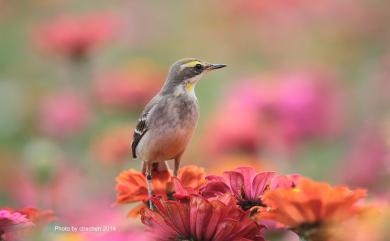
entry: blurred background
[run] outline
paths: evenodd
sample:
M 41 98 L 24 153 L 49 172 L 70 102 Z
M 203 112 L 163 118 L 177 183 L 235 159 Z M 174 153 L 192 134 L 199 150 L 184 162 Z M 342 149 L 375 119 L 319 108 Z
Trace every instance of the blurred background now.
M 299 173 L 317 180 L 368 188 L 371 198 L 385 198 L 389 196 L 390 162 L 389 158 L 390 136 L 390 2 L 385 0 L 282 0 L 266 1 L 242 0 L 186 1 L 116 0 L 112 1 L 92 0 L 77 1 L 73 0 L 0 0 L 0 206 L 17 208 L 28 206 L 54 210 L 61 225 L 115 225 L 118 231 L 89 239 L 89 233 L 56 233 L 50 225 L 31 240 L 124 240 L 119 232 L 138 224 L 138 220 L 125 218 L 129 207 L 111 206 L 115 201 L 115 178 L 121 170 L 132 168 L 140 169 L 140 163 L 131 159 L 130 146 L 133 130 L 139 114 L 147 102 L 160 88 L 170 65 L 182 57 L 197 57 L 213 63 L 227 64 L 228 68 L 211 73 L 198 83 L 196 91 L 201 108 L 200 123 L 182 161 L 183 165 L 194 164 L 204 167 L 208 173 L 219 173 L 240 166 L 252 166 L 260 170 L 273 170 L 283 173 Z

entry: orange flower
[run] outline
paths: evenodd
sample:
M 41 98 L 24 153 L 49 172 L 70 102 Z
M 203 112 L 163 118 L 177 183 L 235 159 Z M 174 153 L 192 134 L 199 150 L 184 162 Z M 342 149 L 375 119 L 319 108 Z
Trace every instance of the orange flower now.
M 148 199 L 147 186 L 145 175 L 131 168 L 130 170 L 124 171 L 116 178 L 117 183 L 116 187 L 117 195 L 116 203 L 120 204 L 124 204 L 138 202 L 143 202 L 143 204 L 139 205 L 129 212 L 129 216 L 133 217 L 138 215 L 145 205 L 144 205 Z M 205 183 L 205 173 L 203 168 L 192 166 L 187 166 L 180 169 L 178 174 L 178 178 L 184 187 L 196 190 Z M 171 178 L 171 174 L 168 172 L 161 172 L 157 173 L 152 173 L 153 178 L 152 183 L 153 194 L 156 196 L 161 196 L 164 200 L 168 200 L 171 196 L 174 190 Z
M 347 240 L 360 241 L 364 241 L 368 240 L 373 241 L 381 241 L 390 240 L 390 233 L 388 229 L 390 222 L 390 209 L 387 203 L 378 202 L 368 204 L 363 208 L 358 217 L 349 219 L 345 222 L 334 225 L 332 235 L 335 241 L 343 241 Z
M 298 182 L 297 188 L 289 189 L 281 188 L 265 193 L 263 199 L 268 208 L 264 208 L 257 217 L 260 219 L 266 219 L 276 221 L 289 228 L 297 232 L 302 237 L 313 241 L 322 240 L 320 241 L 329 240 L 327 227 L 331 224 L 351 217 L 359 213 L 361 209 L 356 203 L 365 196 L 366 191 L 361 189 L 353 191 L 343 186 L 333 187 L 328 184 L 324 183 L 315 182 L 309 179 L 303 178 Z

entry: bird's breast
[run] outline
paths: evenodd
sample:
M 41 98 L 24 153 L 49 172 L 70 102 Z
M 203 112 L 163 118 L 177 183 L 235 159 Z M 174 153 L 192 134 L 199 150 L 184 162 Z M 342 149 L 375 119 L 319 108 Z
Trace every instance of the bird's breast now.
M 145 137 L 141 140 L 142 148 L 142 155 L 145 159 L 166 160 L 173 158 L 184 151 L 193 133 L 197 123 L 198 117 L 198 106 L 196 100 L 192 100 L 188 98 L 165 98 L 153 112 L 149 118 L 148 131 Z

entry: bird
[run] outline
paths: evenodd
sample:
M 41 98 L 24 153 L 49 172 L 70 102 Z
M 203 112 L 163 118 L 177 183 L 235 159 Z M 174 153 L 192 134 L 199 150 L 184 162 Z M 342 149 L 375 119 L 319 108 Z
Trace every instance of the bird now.
M 212 64 L 196 58 L 185 58 L 177 61 L 170 68 L 165 81 L 159 92 L 151 99 L 142 112 L 139 118 L 133 134 L 133 138 L 131 146 L 132 155 L 134 159 L 140 159 L 142 162 L 142 170 L 146 177 L 147 181 L 147 185 L 149 200 L 152 196 L 152 173 L 169 170 L 167 161 L 174 160 L 173 176 L 177 176 L 180 164 L 181 158 L 192 136 L 197 124 L 199 113 L 198 101 L 195 92 L 195 87 L 199 80 L 208 72 L 225 67 L 227 66 L 223 64 Z M 152 207 L 151 201 L 149 202 L 150 209 Z

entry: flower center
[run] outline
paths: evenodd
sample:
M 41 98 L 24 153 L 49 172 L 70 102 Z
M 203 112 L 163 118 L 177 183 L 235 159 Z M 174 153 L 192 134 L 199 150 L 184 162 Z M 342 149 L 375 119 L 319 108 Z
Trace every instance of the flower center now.
M 247 200 L 239 201 L 238 204 L 242 209 L 246 211 L 253 207 L 258 206 L 266 207 L 266 206 L 260 199 L 258 200 Z
M 321 231 L 321 222 L 317 221 L 319 222 L 309 223 L 304 223 L 298 227 L 297 228 L 293 228 L 292 230 L 300 235 L 305 240 L 315 240 L 313 241 L 322 240 L 327 240 L 326 235 L 327 237 L 326 233 Z

